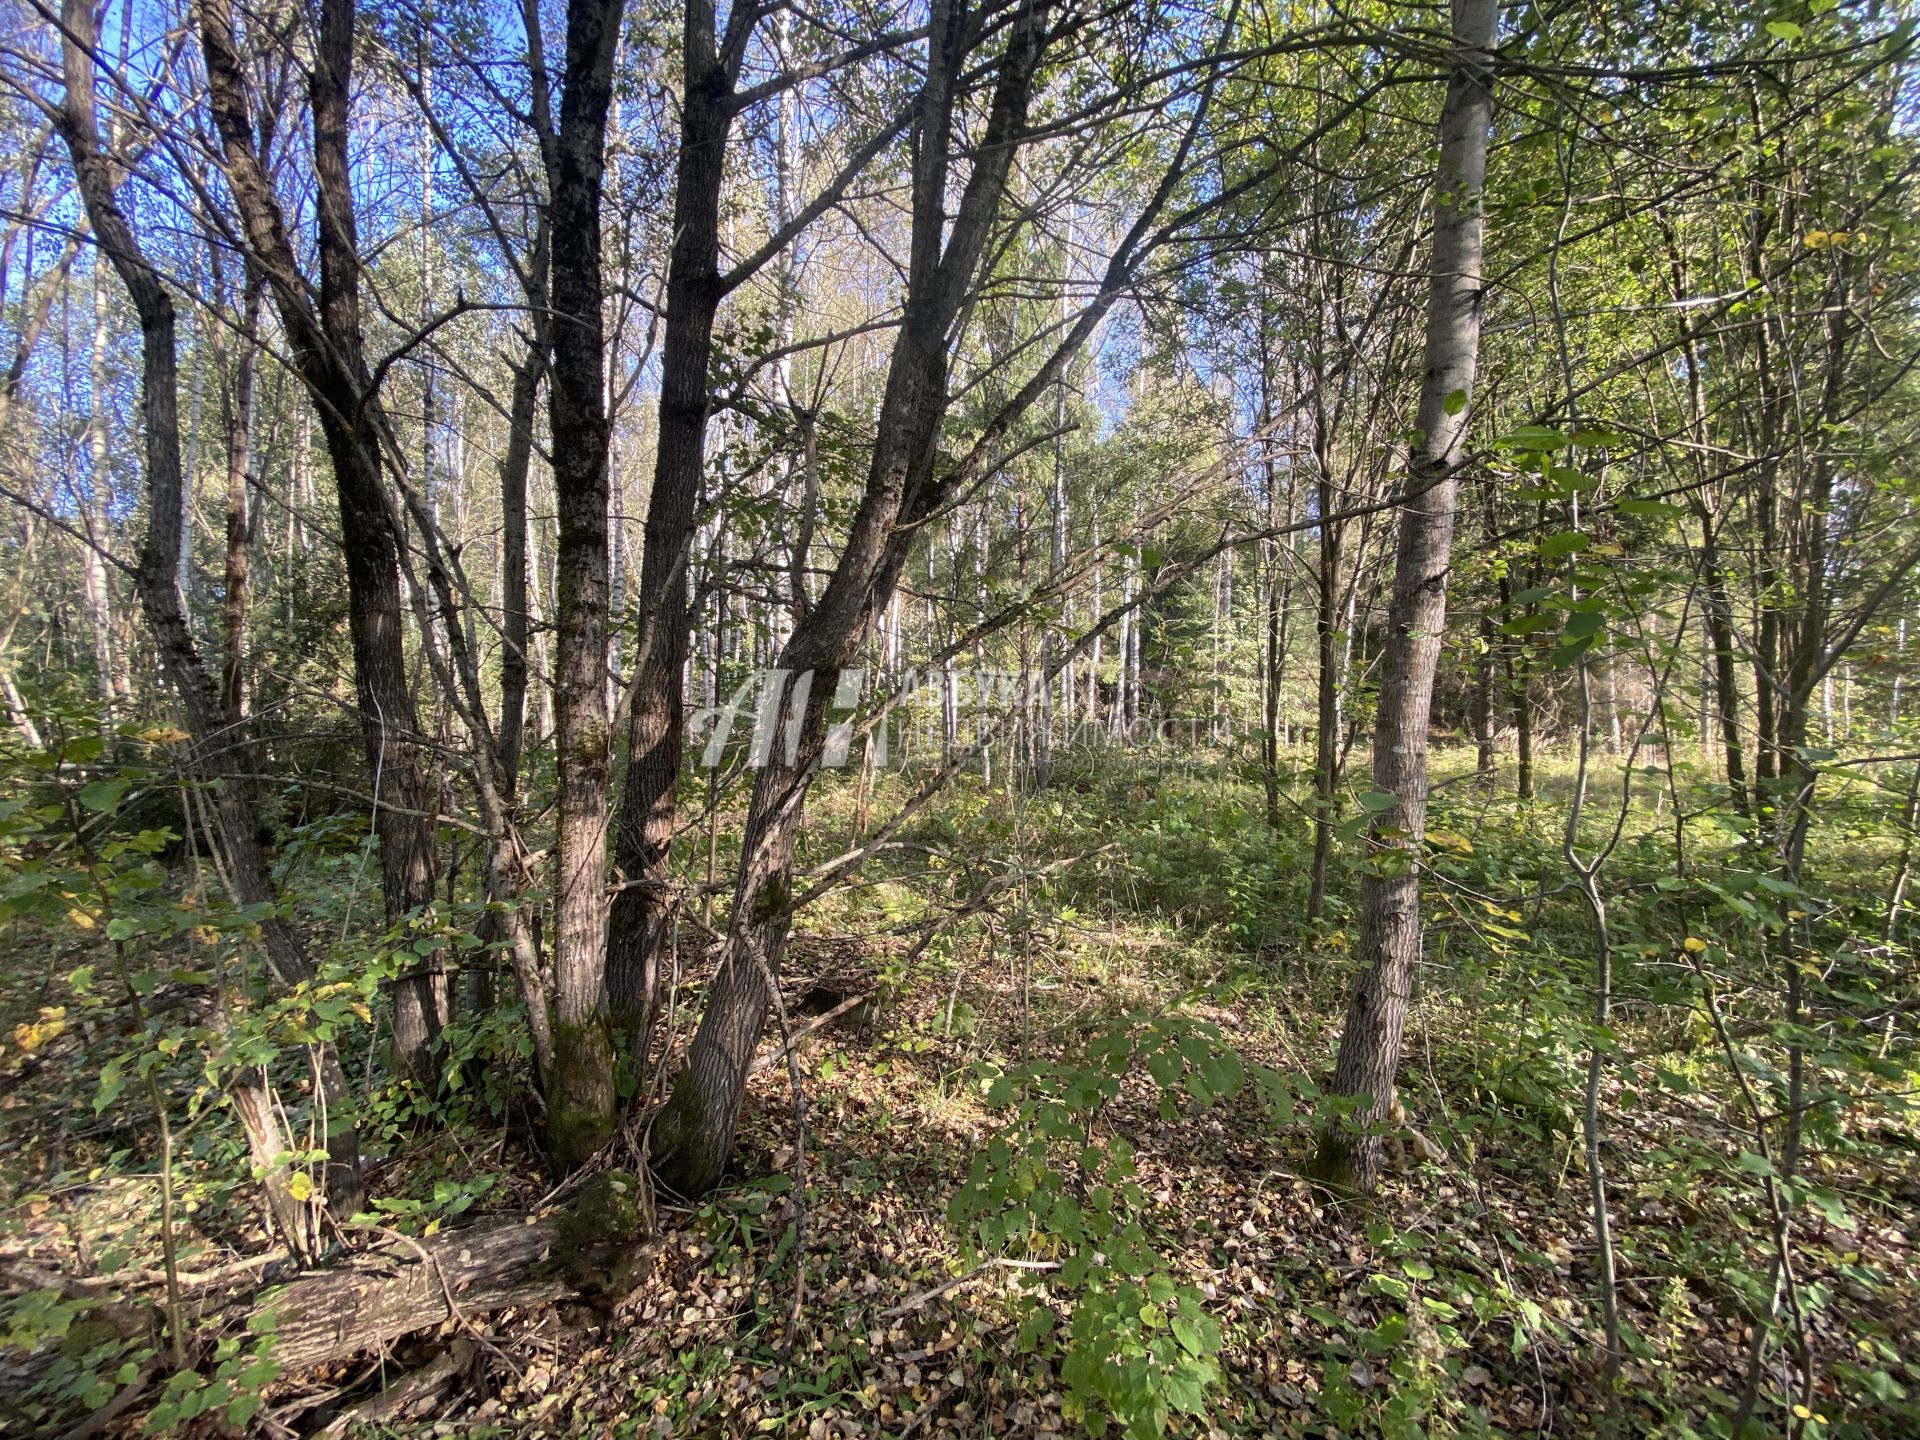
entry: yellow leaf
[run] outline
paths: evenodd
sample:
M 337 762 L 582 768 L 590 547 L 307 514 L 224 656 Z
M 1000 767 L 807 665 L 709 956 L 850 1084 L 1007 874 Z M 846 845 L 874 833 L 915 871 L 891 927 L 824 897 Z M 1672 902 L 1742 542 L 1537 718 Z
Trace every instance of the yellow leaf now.
M 85 931 L 91 931 L 97 928 L 97 922 L 93 916 L 79 907 L 71 907 L 67 913 L 67 921 L 78 929 Z
M 157 726 L 138 732 L 137 738 L 150 743 L 164 745 L 177 744 L 190 738 L 187 732 L 173 727 Z
M 1808 1420 L 1812 1419 L 1812 1413 L 1808 1407 L 1803 1404 L 1796 1403 L 1793 1407 L 1793 1413 L 1799 1418 L 1803 1420 Z
M 291 1175 L 288 1188 L 292 1198 L 298 1202 L 305 1202 L 313 1193 L 314 1188 L 311 1176 L 306 1170 L 297 1170 Z
M 427 1224 L 424 1230 L 424 1235 L 429 1237 L 438 1233 L 441 1227 L 442 1222 L 438 1217 Z
M 42 1007 L 38 1022 L 18 1024 L 11 1034 L 14 1041 L 25 1053 L 31 1053 L 63 1032 L 65 1027 L 65 1007 Z
M 1696 937 L 1688 936 L 1683 942 L 1683 947 L 1687 952 L 1697 954 L 1703 952 L 1707 947 L 1706 942 Z

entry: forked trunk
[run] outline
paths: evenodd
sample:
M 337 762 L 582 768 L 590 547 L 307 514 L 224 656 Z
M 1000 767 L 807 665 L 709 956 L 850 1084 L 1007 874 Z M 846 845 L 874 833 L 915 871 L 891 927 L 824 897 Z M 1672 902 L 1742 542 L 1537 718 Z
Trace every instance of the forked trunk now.
M 936 1 L 928 47 L 927 77 L 920 96 L 912 194 L 913 226 L 907 300 L 888 371 L 865 489 L 831 580 L 785 646 L 780 669 L 790 676 L 777 703 L 773 752 L 755 778 L 726 944 L 688 1061 L 652 1128 L 656 1167 L 666 1186 L 684 1195 L 700 1194 L 717 1182 L 729 1155 L 754 1050 L 767 1018 L 790 923 L 792 863 L 809 786 L 827 747 L 827 716 L 843 669 L 853 663 L 868 629 L 890 601 L 913 541 L 955 477 L 935 474 L 936 449 L 948 402 L 948 348 L 1004 192 L 1044 44 L 1045 0 L 1021 6 L 995 68 L 991 111 L 956 210 L 948 217 L 951 153 L 960 74 L 980 35 L 980 15 Z M 1030 405 L 1036 386 L 1028 386 L 1020 401 Z

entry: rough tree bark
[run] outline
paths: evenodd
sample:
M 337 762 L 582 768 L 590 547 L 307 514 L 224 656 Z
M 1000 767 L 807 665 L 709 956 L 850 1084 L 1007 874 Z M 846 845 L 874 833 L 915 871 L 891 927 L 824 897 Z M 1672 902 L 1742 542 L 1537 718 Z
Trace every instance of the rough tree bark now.
M 854 661 L 869 625 L 890 599 L 920 524 L 949 490 L 957 472 L 935 476 L 936 445 L 946 413 L 950 334 L 970 292 L 1018 145 L 1045 43 L 1046 0 L 1021 6 L 992 72 L 993 97 L 986 128 L 950 222 L 946 211 L 961 74 L 981 38 L 982 14 L 936 0 L 929 33 L 927 74 L 915 118 L 911 245 L 906 303 L 890 361 L 865 490 L 838 564 L 819 601 L 796 627 L 779 665 L 793 679 L 780 694 L 774 736 L 785 737 L 755 777 L 723 958 L 688 1059 L 652 1129 L 656 1164 L 664 1184 L 683 1194 L 703 1193 L 717 1181 L 727 1159 L 754 1051 L 766 1018 L 788 931 L 792 861 L 809 785 L 825 750 L 827 715 L 842 669 Z M 1057 375 L 1060 352 L 1007 407 L 1009 424 Z
M 382 892 L 390 923 L 432 905 L 436 878 L 432 797 L 417 740 L 419 728 L 406 657 L 399 555 L 403 536 L 384 484 L 381 447 L 384 419 L 366 363 L 360 316 L 358 248 L 348 158 L 350 85 L 355 16 L 352 0 L 322 0 L 309 90 L 318 196 L 315 208 L 320 275 L 318 308 L 293 250 L 280 203 L 264 163 L 274 117 L 265 117 L 267 141 L 256 139 L 231 0 L 208 0 L 198 11 L 209 103 L 222 143 L 225 173 L 244 228 L 251 262 L 259 267 L 289 340 L 295 368 L 314 401 L 333 466 L 351 601 L 350 625 L 361 726 L 376 797 L 375 825 L 381 842 Z M 444 971 L 432 960 L 400 978 L 394 989 L 396 1063 L 425 1082 L 432 1078 L 439 1032 L 448 1014 Z
M 643 1052 L 663 951 L 669 942 L 674 904 L 669 863 L 685 740 L 685 675 L 689 636 L 687 584 L 695 517 L 705 466 L 714 321 L 723 299 L 764 267 L 840 195 L 898 128 L 882 123 L 806 206 L 782 211 L 769 241 L 723 273 L 720 268 L 722 187 L 733 122 L 753 100 L 788 92 L 800 72 L 787 69 L 743 93 L 736 86 L 757 25 L 776 11 L 756 5 L 736 5 L 719 33 L 712 0 L 687 0 L 683 34 L 684 85 L 661 375 L 658 448 L 645 528 L 645 546 L 636 605 L 641 627 L 627 734 L 627 761 L 616 840 L 615 869 L 621 883 L 610 908 L 607 976 L 614 1021 L 637 1058 Z M 846 52 L 839 64 L 896 43 L 899 36 L 881 35 Z
M 683 34 L 684 85 L 661 376 L 658 443 L 637 604 L 642 626 L 627 736 L 628 754 L 614 861 L 621 885 L 611 907 L 607 979 L 615 1019 L 640 1065 L 662 950 L 669 941 L 673 904 L 668 866 L 684 741 L 684 675 L 688 637 L 686 574 L 697 503 L 704 473 L 713 323 L 724 292 L 719 266 L 721 188 L 735 105 L 735 84 L 753 27 L 765 12 L 751 4 L 733 8 L 724 38 L 718 36 L 712 0 L 686 0 Z
M 87 0 L 64 0 L 63 66 L 66 95 L 56 121 L 72 157 L 78 187 L 104 254 L 130 295 L 141 323 L 143 456 L 148 495 L 147 528 L 133 580 L 165 672 L 178 697 L 192 745 L 188 760 L 195 780 L 223 782 L 209 787 L 228 879 L 236 904 L 272 908 L 276 899 L 239 768 L 242 736 L 226 730 L 218 693 L 194 645 L 179 586 L 177 539 L 183 502 L 175 309 L 163 279 L 145 255 L 118 198 L 119 168 L 100 143 L 92 56 L 98 31 L 95 13 Z M 351 1092 L 331 1044 L 313 1049 L 317 1090 L 330 1118 L 328 1200 L 343 1218 L 360 1209 L 364 1199 L 356 1132 L 350 1122 Z M 312 978 L 314 967 L 289 925 L 269 912 L 258 924 L 268 967 L 280 986 L 292 988 Z M 262 1143 L 244 1103 L 237 1108 L 258 1152 Z
M 1362 968 L 1352 992 L 1331 1090 L 1340 1095 L 1366 1097 L 1353 1127 L 1337 1124 L 1324 1131 L 1314 1167 L 1319 1177 L 1340 1189 L 1370 1192 L 1378 1180 L 1383 1148 L 1378 1128 L 1392 1105 L 1412 975 L 1422 944 L 1418 862 L 1426 817 L 1428 728 L 1434 682 L 1445 626 L 1448 569 L 1470 400 L 1476 376 L 1481 315 L 1483 228 L 1481 203 L 1492 114 L 1491 63 L 1497 28 L 1496 0 L 1454 0 L 1451 74 L 1442 115 L 1424 371 L 1419 401 L 1416 444 L 1405 482 L 1372 762 L 1374 789 L 1395 797 L 1396 805 L 1375 816 L 1369 836 L 1370 867 L 1362 882 L 1360 954 Z
M 610 432 L 605 393 L 601 217 L 606 131 L 623 0 L 569 0 L 559 126 L 547 155 L 552 253 L 552 356 L 549 401 L 558 520 L 555 681 L 557 800 L 553 894 L 553 1062 L 546 1088 L 548 1148 L 556 1163 L 569 1170 L 587 1161 L 612 1134 L 615 1109 L 614 1057 L 605 983 L 607 910 L 606 860 L 610 773 L 610 722 L 606 681 L 609 644 L 608 455 Z
M 529 325 L 533 333 L 525 356 L 515 370 L 510 402 L 508 442 L 500 464 L 502 519 L 502 630 L 501 693 L 498 748 L 509 799 L 516 790 L 524 746 L 529 640 L 528 486 L 534 442 L 534 418 L 540 388 L 548 369 L 551 345 L 546 314 L 551 233 L 544 214 L 537 223 L 533 253 L 527 265 Z
M 227 438 L 227 464 L 224 585 L 222 601 L 223 656 L 220 689 L 224 719 L 230 727 L 239 727 L 246 718 L 245 687 L 252 531 L 248 493 L 254 382 L 259 345 L 259 313 L 265 285 L 254 265 L 246 265 L 239 302 L 236 348 L 223 392 Z

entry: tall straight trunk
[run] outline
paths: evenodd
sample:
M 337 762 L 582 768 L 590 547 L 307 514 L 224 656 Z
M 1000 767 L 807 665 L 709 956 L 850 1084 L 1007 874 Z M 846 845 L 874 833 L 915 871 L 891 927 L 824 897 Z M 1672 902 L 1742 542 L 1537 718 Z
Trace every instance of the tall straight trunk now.
M 398 559 L 403 542 L 387 492 L 381 462 L 379 418 L 366 365 L 359 293 L 360 260 L 348 149 L 355 18 L 354 0 L 323 0 L 308 99 L 313 113 L 320 324 L 328 342 L 340 355 L 346 383 L 322 408 L 322 426 L 333 462 L 352 605 L 350 626 L 367 754 L 376 784 L 384 898 L 388 922 L 395 926 L 434 905 L 437 869 L 433 791 L 417 741 L 420 731 L 406 653 L 404 600 Z M 422 1084 L 433 1083 L 440 1032 L 449 1016 L 446 979 L 442 963 L 435 958 L 409 968 L 394 986 L 394 1043 L 396 1066 Z
M 614 1020 L 640 1064 L 662 953 L 671 941 L 673 902 L 669 862 L 684 745 L 684 678 L 689 630 L 687 608 L 690 539 L 704 474 L 713 324 L 724 293 L 719 270 L 721 190 L 733 108 L 732 35 L 723 56 L 711 0 L 686 0 L 683 35 L 685 77 L 661 377 L 658 442 L 637 605 L 641 632 L 627 736 L 628 755 L 615 856 L 620 886 L 611 908 L 607 975 Z
M 381 447 L 384 416 L 366 363 L 359 293 L 359 257 L 348 152 L 355 15 L 353 0 L 322 0 L 309 87 L 317 197 L 318 306 L 297 261 L 280 204 L 262 157 L 270 147 L 256 136 L 230 0 L 207 0 L 198 10 L 210 108 L 221 137 L 226 174 L 246 235 L 250 261 L 260 269 L 289 339 L 293 363 L 314 402 L 333 469 L 350 597 L 350 630 L 361 728 L 375 795 L 374 825 L 381 845 L 382 891 L 388 922 L 395 925 L 434 904 L 436 876 L 435 824 L 406 652 L 398 519 L 386 493 Z M 397 1068 L 430 1083 L 448 1006 L 444 970 L 436 959 L 413 966 L 394 985 L 394 1049 Z
M 1307 919 L 1317 919 L 1323 914 L 1332 834 L 1338 815 L 1337 791 L 1342 750 L 1339 711 L 1339 671 L 1336 636 L 1338 620 L 1331 612 L 1331 575 L 1325 557 L 1330 547 L 1323 541 L 1323 563 L 1320 579 L 1320 604 L 1317 619 L 1317 685 L 1314 846 L 1311 860 Z
M 1121 583 L 1122 603 L 1128 606 L 1121 618 L 1116 647 L 1118 654 L 1113 704 L 1109 716 L 1109 731 L 1115 739 L 1124 743 L 1128 738 L 1126 730 L 1128 708 L 1127 691 L 1133 644 L 1133 631 L 1137 621 L 1136 609 L 1131 603 L 1134 597 L 1134 569 L 1136 562 L 1131 556 L 1123 558 Z
M 524 747 L 528 678 L 529 612 L 528 486 L 533 448 L 533 430 L 539 389 L 547 371 L 550 344 L 545 316 L 549 231 L 544 215 L 537 226 L 534 253 L 529 265 L 530 291 L 528 299 L 534 336 L 520 365 L 515 368 L 509 411 L 509 433 L 500 466 L 501 504 L 502 641 L 500 717 L 497 732 L 504 781 L 510 795 L 516 788 Z
M 770 1006 L 790 922 L 792 863 L 809 786 L 824 750 L 827 711 L 836 698 L 840 671 L 855 661 L 867 630 L 890 600 L 918 531 L 958 476 L 934 474 L 937 444 L 948 404 L 948 350 L 1005 189 L 1044 45 L 1045 0 L 1024 4 L 1015 16 L 996 68 L 990 113 L 956 210 L 948 212 L 951 153 L 960 76 L 979 35 L 979 16 L 945 0 L 935 0 L 916 126 L 908 294 L 888 369 L 865 490 L 832 578 L 784 647 L 780 669 L 794 679 L 766 703 L 776 707 L 775 736 L 793 735 L 755 775 L 726 942 L 705 1011 L 683 1069 L 652 1130 L 660 1178 L 682 1194 L 698 1194 L 715 1184 L 728 1158 L 754 1050 Z M 1005 412 L 1010 422 L 1038 396 L 1031 382 Z
M 553 891 L 553 1064 L 546 1095 L 548 1149 L 558 1165 L 571 1169 L 588 1160 L 612 1134 L 615 1104 L 614 1058 L 606 995 L 606 844 L 609 813 L 610 727 L 607 688 L 609 630 L 608 469 L 610 430 L 605 397 L 601 220 L 606 130 L 622 0 L 569 0 L 560 125 L 548 157 L 552 252 L 551 296 L 553 349 L 550 408 L 558 525 L 555 682 L 557 805 Z
M 1337 812 L 1337 792 L 1343 756 L 1340 716 L 1341 653 L 1339 615 L 1343 524 L 1329 519 L 1336 504 L 1327 412 L 1317 383 L 1314 416 L 1320 539 L 1317 573 L 1316 646 L 1316 727 L 1314 846 L 1310 867 L 1307 918 L 1316 921 L 1324 912 L 1327 870 Z
M 1477 769 L 1490 789 L 1494 780 L 1497 721 L 1495 698 L 1495 677 L 1496 657 L 1500 642 L 1493 605 L 1483 604 L 1479 625 L 1480 650 L 1476 660 L 1474 700 L 1474 719 L 1477 748 Z M 1497 531 L 1493 486 L 1489 483 L 1482 485 L 1483 536 L 1491 559 L 1495 554 Z
M 264 287 L 255 267 L 247 266 L 240 299 L 236 351 L 228 377 L 226 396 L 227 455 L 224 586 L 222 604 L 223 656 L 220 687 L 223 715 L 231 728 L 244 722 L 252 530 L 248 492 L 255 369 L 259 345 L 259 314 Z
M 1267 824 L 1276 833 L 1282 828 L 1280 767 L 1282 690 L 1287 660 L 1293 577 L 1292 567 L 1284 562 L 1284 540 L 1276 535 L 1263 543 L 1261 551 L 1265 573 L 1264 602 L 1264 661 L 1262 667 L 1262 764 Z M 1263 307 L 1261 322 L 1260 407 L 1258 418 L 1263 447 L 1264 511 L 1268 526 L 1292 527 L 1295 493 L 1291 483 L 1284 506 L 1277 510 L 1278 473 L 1272 431 L 1275 420 L 1272 389 L 1271 359 L 1266 346 L 1268 320 Z M 1261 292 L 1263 303 L 1268 292 L 1263 284 Z
M 101 737 L 111 752 L 116 712 L 126 692 L 121 684 L 113 630 L 112 597 L 106 561 L 97 546 L 104 545 L 110 532 L 112 491 L 106 357 L 108 322 L 106 292 L 97 271 L 93 283 L 94 328 L 91 358 L 91 411 L 88 429 L 90 486 L 87 524 L 96 544 L 82 548 L 83 590 L 93 644 Z
M 1335 1094 L 1366 1098 L 1356 1117 L 1361 1128 L 1334 1125 L 1323 1131 L 1316 1172 L 1337 1188 L 1370 1192 L 1378 1181 L 1382 1138 L 1366 1129 L 1383 1123 L 1392 1104 L 1413 972 L 1422 943 L 1418 867 L 1426 810 L 1428 730 L 1434 684 L 1445 629 L 1447 584 L 1460 470 L 1466 455 L 1467 405 L 1475 384 L 1481 316 L 1482 195 L 1492 115 L 1491 54 L 1497 31 L 1496 0 L 1454 0 L 1451 74 L 1441 120 L 1429 302 L 1416 440 L 1402 504 L 1372 761 L 1374 788 L 1396 800 L 1373 820 L 1369 838 L 1372 862 L 1361 884 L 1360 973 L 1353 988 L 1332 1084 Z
M 1281 829 L 1280 782 L 1280 722 L 1286 600 L 1282 587 L 1276 555 L 1281 542 L 1271 538 L 1261 546 L 1266 575 L 1260 598 L 1265 621 L 1260 669 L 1262 708 L 1262 773 L 1267 825 L 1276 832 Z
M 495 784 L 481 787 L 484 807 L 491 810 L 484 882 L 489 900 L 496 904 L 482 917 L 480 935 L 490 945 L 505 938 L 534 1030 L 537 1076 L 543 1087 L 552 1068 L 549 1001 L 521 899 L 522 873 L 518 843 L 517 793 L 524 746 L 528 680 L 529 612 L 528 484 L 531 467 L 536 406 L 550 358 L 547 287 L 550 258 L 550 230 L 545 212 L 537 219 L 532 250 L 523 273 L 531 335 L 526 352 L 513 372 L 506 444 L 499 467 L 501 515 L 500 574 L 501 646 L 500 710 L 492 741 L 498 762 L 491 771 Z M 469 969 L 466 998 L 477 1013 L 495 1002 L 495 972 L 490 962 Z M 536 67 L 544 87 L 544 63 Z M 539 127 L 546 130 L 544 106 Z M 537 55 L 538 33 L 531 40 Z
M 148 496 L 147 526 L 134 582 L 165 673 L 178 698 L 192 745 L 188 763 L 195 780 L 225 782 L 208 788 L 225 862 L 223 873 L 238 905 L 262 907 L 258 930 L 269 971 L 282 988 L 291 988 L 313 978 L 315 970 L 293 929 L 276 913 L 277 899 L 260 845 L 247 789 L 238 772 L 244 736 L 227 732 L 216 687 L 202 663 L 188 625 L 179 579 L 177 546 L 184 487 L 178 402 L 177 328 L 174 308 L 164 280 L 148 261 L 116 196 L 117 172 L 100 145 L 92 57 L 98 32 L 95 13 L 85 0 L 65 0 L 63 59 L 66 96 L 57 122 L 71 155 L 81 195 L 105 256 L 129 292 L 141 322 L 143 454 Z M 328 1115 L 328 1200 L 343 1219 L 360 1209 L 364 1200 L 357 1135 L 350 1121 L 351 1090 L 330 1042 L 312 1047 L 316 1094 Z M 255 1147 L 265 1142 L 247 1104 L 237 1109 Z
M 1703 615 L 1710 643 L 1715 711 L 1721 731 L 1728 783 L 1736 813 L 1743 818 L 1753 815 L 1740 722 L 1740 691 L 1732 600 L 1727 588 L 1714 520 L 1703 504 L 1696 504 L 1695 511 L 1702 524 L 1701 563 L 1704 596 Z
M 1533 714 L 1530 689 L 1530 664 L 1527 653 L 1527 639 L 1520 638 L 1507 641 L 1503 646 L 1502 663 L 1508 700 L 1515 730 L 1515 767 L 1517 795 L 1521 801 L 1534 799 Z M 1513 619 L 1513 592 L 1511 579 L 1503 573 L 1499 581 L 1500 612 L 1506 622 Z

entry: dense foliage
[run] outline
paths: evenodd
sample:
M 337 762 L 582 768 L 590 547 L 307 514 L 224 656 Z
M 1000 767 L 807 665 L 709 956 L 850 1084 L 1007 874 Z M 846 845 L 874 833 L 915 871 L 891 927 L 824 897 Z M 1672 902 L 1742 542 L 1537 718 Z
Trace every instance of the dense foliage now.
M 28 0 L 8 29 L 0 104 L 0 928 L 0 1429 L 36 1434 L 313 1434 L 454 1423 L 463 1433 L 1892 1436 L 1920 1431 L 1915 839 L 1919 827 L 1920 233 L 1913 17 L 1878 0 L 1670 6 L 838 0 L 824 8 L 686 0 L 218 0 L 121 7 Z

